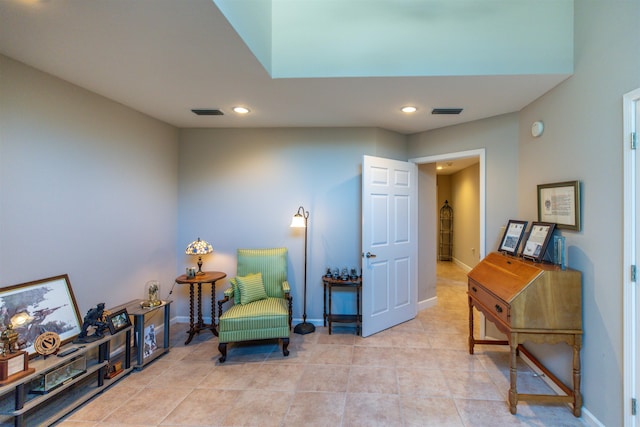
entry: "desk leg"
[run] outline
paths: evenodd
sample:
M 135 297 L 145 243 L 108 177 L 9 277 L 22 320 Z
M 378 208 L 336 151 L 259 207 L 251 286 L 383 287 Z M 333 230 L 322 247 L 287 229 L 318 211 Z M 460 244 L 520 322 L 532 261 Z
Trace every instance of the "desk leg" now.
M 474 320 L 473 305 L 471 297 L 469 295 L 468 300 L 468 307 L 469 313 L 468 317 L 469 327 L 469 335 L 468 342 L 469 350 L 469 354 L 474 355 L 474 347 L 475 343 L 474 336 Z
M 509 339 L 510 347 L 510 385 L 509 396 L 510 412 L 515 415 L 517 412 L 518 395 L 517 390 L 517 358 L 518 338 L 517 333 L 511 333 L 510 340 Z
M 573 354 L 573 395 L 574 399 L 573 406 L 574 404 L 573 413 L 575 417 L 580 417 L 581 415 L 582 397 L 580 392 L 581 382 L 581 369 L 580 354 L 582 335 L 574 335 Z
M 188 333 L 189 335 L 186 341 L 185 340 L 185 345 L 189 344 L 191 341 L 195 333 L 194 318 L 194 284 L 190 284 L 190 325 Z

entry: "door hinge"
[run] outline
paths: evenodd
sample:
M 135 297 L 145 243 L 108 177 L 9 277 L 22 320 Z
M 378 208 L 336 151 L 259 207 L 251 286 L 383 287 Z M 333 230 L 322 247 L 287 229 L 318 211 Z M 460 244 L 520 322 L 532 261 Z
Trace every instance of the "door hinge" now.
M 631 268 L 631 280 L 632 282 L 636 282 L 636 278 L 637 270 L 636 265 L 632 265 Z
M 637 143 L 637 136 L 636 132 L 632 132 L 631 135 L 631 149 L 634 150 L 636 149 Z
M 637 415 L 637 399 L 635 398 L 630 399 L 632 400 L 631 405 L 631 410 L 633 416 Z

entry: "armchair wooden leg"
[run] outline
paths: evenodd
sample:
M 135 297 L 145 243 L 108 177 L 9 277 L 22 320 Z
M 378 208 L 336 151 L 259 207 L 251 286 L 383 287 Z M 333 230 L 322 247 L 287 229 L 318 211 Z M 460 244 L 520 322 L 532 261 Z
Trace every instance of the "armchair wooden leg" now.
M 283 354 L 285 357 L 289 355 L 288 347 L 290 339 L 288 338 L 283 338 L 282 341 L 283 350 Z
M 222 363 L 224 363 L 226 359 L 227 353 L 227 343 L 219 343 L 218 348 L 219 352 L 221 353 L 221 357 L 219 358 L 219 362 Z

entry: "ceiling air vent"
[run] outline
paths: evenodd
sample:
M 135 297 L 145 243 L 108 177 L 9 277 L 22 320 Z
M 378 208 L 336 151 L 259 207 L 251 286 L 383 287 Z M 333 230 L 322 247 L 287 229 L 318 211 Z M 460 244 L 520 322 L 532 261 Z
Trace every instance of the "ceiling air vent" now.
M 202 116 L 220 116 L 225 114 L 221 111 L 222 110 L 217 109 L 192 109 L 191 111 L 197 115 Z
M 455 115 L 457 115 L 461 113 L 463 109 L 461 108 L 435 108 L 432 110 L 432 114 Z

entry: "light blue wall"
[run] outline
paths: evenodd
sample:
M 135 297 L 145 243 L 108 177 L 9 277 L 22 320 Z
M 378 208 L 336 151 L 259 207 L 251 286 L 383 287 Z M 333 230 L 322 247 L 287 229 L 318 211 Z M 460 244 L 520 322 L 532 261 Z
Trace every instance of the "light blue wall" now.
M 68 273 L 82 315 L 100 301 L 111 307 L 143 296 L 144 282 L 154 279 L 162 281 L 164 298 L 175 276 L 176 254 L 178 132 L 175 128 L 138 113 L 121 105 L 0 55 L 0 287 L 17 284 Z
M 479 2 L 475 0 L 352 0 L 346 1 L 300 0 L 213 0 L 261 62 L 274 78 L 380 76 L 436 76 L 526 74 L 571 74 L 573 67 L 573 0 L 540 1 L 536 0 L 495 0 Z
M 301 318 L 304 262 L 303 232 L 289 227 L 293 215 L 301 205 L 310 212 L 308 236 L 308 279 L 307 314 L 309 320 L 321 321 L 323 306 L 321 278 L 327 267 L 361 267 L 361 167 L 363 154 L 406 160 L 406 144 L 402 135 L 376 129 L 352 128 L 329 129 L 323 128 L 299 129 L 185 129 L 181 131 L 180 146 L 178 252 L 183 252 L 187 244 L 199 236 L 213 244 L 215 252 L 203 258 L 206 269 L 226 272 L 229 277 L 235 275 L 235 256 L 237 248 L 285 247 L 289 249 L 289 278 L 294 298 L 294 318 Z M 186 254 L 180 260 L 181 268 L 194 264 Z M 351 309 L 349 297 L 341 301 Z M 177 311 L 186 313 L 183 301 Z M 229 286 L 221 281 L 219 291 Z M 338 301 L 338 311 L 343 308 Z

